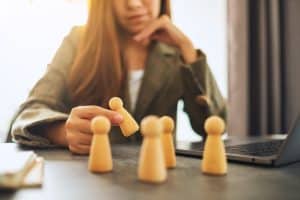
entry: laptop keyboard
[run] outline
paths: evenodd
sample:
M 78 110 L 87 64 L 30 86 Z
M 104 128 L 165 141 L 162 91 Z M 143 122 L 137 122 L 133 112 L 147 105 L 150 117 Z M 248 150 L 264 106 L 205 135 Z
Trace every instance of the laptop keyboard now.
M 277 153 L 284 140 L 275 140 L 271 141 L 258 143 L 253 143 L 249 144 L 241 145 L 226 147 L 226 151 L 227 153 L 238 154 L 256 156 L 271 156 Z

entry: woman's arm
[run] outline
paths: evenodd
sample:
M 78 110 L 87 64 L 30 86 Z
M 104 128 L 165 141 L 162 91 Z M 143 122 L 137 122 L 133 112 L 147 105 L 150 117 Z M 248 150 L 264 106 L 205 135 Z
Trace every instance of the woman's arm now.
M 181 66 L 184 89 L 184 93 L 183 97 L 185 104 L 185 110 L 188 114 L 193 128 L 196 132 L 202 135 L 204 134 L 204 130 L 203 125 L 206 118 L 211 115 L 218 115 L 225 119 L 226 117 L 226 109 L 225 102 L 221 94 L 214 78 L 207 64 L 206 57 L 201 51 L 195 49 L 190 39 L 180 30 L 174 25 L 168 16 L 164 15 L 149 24 L 146 28 L 133 37 L 136 41 L 141 42 L 148 40 L 157 40 L 179 49 L 178 61 Z
M 90 122 L 95 116 L 102 115 L 107 117 L 113 125 L 118 125 L 124 119 L 119 114 L 113 111 L 96 106 L 91 105 L 85 106 L 79 106 L 71 108 L 71 103 L 67 95 L 68 91 L 67 84 L 68 71 L 72 64 L 75 56 L 79 37 L 78 37 L 80 29 L 74 28 L 71 32 L 64 40 L 51 63 L 48 67 L 46 73 L 38 82 L 31 91 L 27 100 L 20 108 L 12 122 L 11 132 L 13 136 L 14 141 L 24 145 L 42 147 L 64 146 L 69 148 L 72 152 L 80 154 L 88 154 L 90 148 L 92 137 L 92 133 L 90 127 Z
M 226 121 L 226 104 L 224 99 L 220 91 L 212 73 L 208 65 L 207 66 L 206 56 L 199 50 L 197 50 L 197 57 L 196 61 L 190 64 L 181 63 L 182 78 L 184 89 L 183 97 L 184 103 L 184 110 L 188 113 L 193 129 L 198 133 L 205 136 L 204 132 L 204 123 L 207 117 L 213 115 L 217 115 L 221 117 Z
M 61 45 L 55 55 L 52 61 L 48 66 L 46 72 L 43 77 L 39 80 L 31 91 L 27 99 L 20 107 L 11 123 L 11 133 L 15 142 L 26 145 L 43 147 L 56 146 L 56 145 L 42 134 L 41 127 L 46 127 L 52 129 L 52 125 L 56 124 L 56 122 L 62 122 L 67 120 L 70 107 L 67 95 L 66 77 L 69 69 L 73 61 L 75 54 L 79 31 L 78 33 L 78 28 L 73 28 L 69 35 L 65 37 Z
M 55 121 L 55 122 L 47 124 L 42 124 L 32 127 L 29 131 L 33 134 L 39 134 L 44 137 L 46 138 L 52 143 L 62 147 L 66 147 L 68 146 L 68 142 L 66 138 L 66 132 L 65 125 L 65 121 Z

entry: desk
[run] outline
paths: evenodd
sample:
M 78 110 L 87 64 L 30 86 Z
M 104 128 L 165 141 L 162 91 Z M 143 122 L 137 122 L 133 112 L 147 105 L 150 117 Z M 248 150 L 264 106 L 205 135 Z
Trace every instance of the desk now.
M 42 199 L 69 199 L 73 200 L 78 199 L 106 199 L 131 200 L 136 199 L 140 200 L 155 199 L 153 200 L 184 199 L 188 200 L 195 199 L 209 200 L 212 199 L 273 199 L 295 199 L 300 200 L 300 163 L 281 168 L 267 168 L 245 165 L 234 163 L 229 163 L 229 172 L 227 176 L 217 177 L 203 175 L 199 169 L 200 163 L 199 159 L 177 156 L 178 168 L 168 171 L 168 179 L 163 185 L 153 185 L 139 182 L 137 179 L 137 165 L 139 146 L 128 145 L 113 145 L 112 148 L 114 163 L 114 168 L 112 173 L 104 174 L 92 174 L 87 169 L 88 156 L 84 156 L 72 155 L 69 151 L 61 149 L 49 150 L 37 150 L 36 153 L 45 158 L 45 170 L 44 183 L 42 188 L 23 189 L 15 192 L 0 192 L 0 199 L 23 199 L 27 200 Z M 11 147 L 13 144 L 4 144 Z

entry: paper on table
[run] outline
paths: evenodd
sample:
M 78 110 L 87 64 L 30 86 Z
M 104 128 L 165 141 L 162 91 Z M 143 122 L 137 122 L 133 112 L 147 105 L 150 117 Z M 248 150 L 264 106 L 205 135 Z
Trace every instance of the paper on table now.
M 22 187 L 36 187 L 42 185 L 44 163 L 43 158 L 39 157 L 32 151 L 19 151 L 4 144 L 0 144 L 0 188 L 9 189 L 16 189 Z
M 42 186 L 44 173 L 44 159 L 41 157 L 37 157 L 35 161 L 35 163 L 31 170 L 28 173 L 25 177 L 22 184 L 22 187 L 38 187 Z

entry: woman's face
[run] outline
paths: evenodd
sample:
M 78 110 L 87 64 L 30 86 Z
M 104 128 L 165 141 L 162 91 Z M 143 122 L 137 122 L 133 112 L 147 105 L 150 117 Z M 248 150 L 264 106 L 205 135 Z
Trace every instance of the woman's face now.
M 116 20 L 119 26 L 129 34 L 133 35 L 141 31 L 149 22 L 158 17 L 160 13 L 161 1 L 162 0 L 113 0 L 113 7 Z

